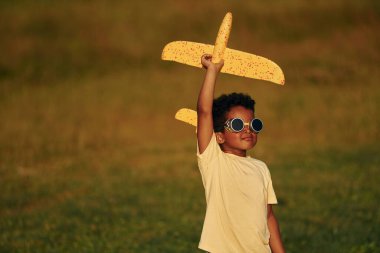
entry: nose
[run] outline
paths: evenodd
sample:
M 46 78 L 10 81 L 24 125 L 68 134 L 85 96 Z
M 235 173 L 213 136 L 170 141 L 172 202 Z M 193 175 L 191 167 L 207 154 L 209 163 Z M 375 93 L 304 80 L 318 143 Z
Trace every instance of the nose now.
M 249 126 L 250 125 L 245 125 L 243 131 L 247 133 L 253 132 L 252 131 Z

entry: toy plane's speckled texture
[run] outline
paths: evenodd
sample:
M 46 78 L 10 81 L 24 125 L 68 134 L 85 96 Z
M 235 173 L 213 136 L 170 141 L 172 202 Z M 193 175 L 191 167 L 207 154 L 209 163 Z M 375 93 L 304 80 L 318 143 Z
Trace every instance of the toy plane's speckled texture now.
M 164 47 L 162 54 L 162 59 L 181 63 L 197 67 L 202 67 L 200 58 L 204 54 L 213 54 L 213 62 L 218 62 L 222 59 L 224 59 L 224 65 L 221 72 L 251 78 L 269 81 L 277 84 L 284 85 L 285 79 L 281 68 L 275 63 L 263 57 L 232 49 L 226 48 L 232 24 L 232 13 L 227 13 L 222 23 L 214 46 L 201 43 L 182 41 L 171 42 Z
M 185 108 L 181 108 L 183 109 L 178 110 L 175 116 L 175 119 L 179 120 L 194 126 L 196 127 L 197 125 L 197 112 L 193 110 Z

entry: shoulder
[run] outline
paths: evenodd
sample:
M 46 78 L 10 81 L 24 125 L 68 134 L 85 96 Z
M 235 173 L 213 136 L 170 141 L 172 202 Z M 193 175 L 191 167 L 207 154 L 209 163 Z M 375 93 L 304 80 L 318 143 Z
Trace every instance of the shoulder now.
M 262 173 L 268 176 L 270 176 L 270 172 L 266 163 L 258 159 L 254 158 L 251 157 L 252 160 L 251 160 L 255 165 L 256 166 L 262 171 Z
M 216 140 L 215 133 L 213 133 L 211 138 L 205 150 L 201 154 L 199 151 L 199 146 L 197 142 L 197 155 L 198 161 L 202 161 L 202 164 L 205 164 L 210 162 L 220 155 L 218 154 L 222 153 L 222 152 L 219 146 L 219 145 Z
M 258 166 L 266 170 L 268 170 L 268 168 L 265 162 L 262 161 L 258 159 L 254 158 L 251 157 L 251 159 L 252 163 L 253 163 Z

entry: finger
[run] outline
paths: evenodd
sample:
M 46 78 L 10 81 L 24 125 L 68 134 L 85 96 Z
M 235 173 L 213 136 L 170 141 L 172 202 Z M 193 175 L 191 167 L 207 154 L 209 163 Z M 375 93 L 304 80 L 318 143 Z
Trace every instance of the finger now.
M 212 55 L 208 54 L 204 54 L 203 56 L 202 54 L 202 59 L 209 60 L 212 58 Z
M 221 69 L 224 65 L 224 61 L 222 58 L 220 62 L 216 64 L 219 69 Z

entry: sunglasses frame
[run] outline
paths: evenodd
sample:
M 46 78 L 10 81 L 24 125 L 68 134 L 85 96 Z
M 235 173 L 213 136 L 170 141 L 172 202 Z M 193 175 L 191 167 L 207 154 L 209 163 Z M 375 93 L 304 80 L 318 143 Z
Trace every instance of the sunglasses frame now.
M 244 130 L 245 126 L 249 126 L 249 129 L 253 132 L 257 134 L 258 133 L 262 130 L 263 126 L 263 122 L 258 118 L 255 118 L 253 119 L 249 122 L 244 122 L 244 120 L 240 118 L 236 117 L 236 118 L 229 119 L 225 122 L 224 127 L 227 130 L 231 132 L 238 133 Z M 243 123 L 243 128 L 239 131 L 236 130 L 232 128 L 232 122 L 235 120 L 241 120 Z M 262 126 L 260 130 L 258 131 L 254 129 L 253 130 L 252 124 L 255 120 L 259 120 Z

